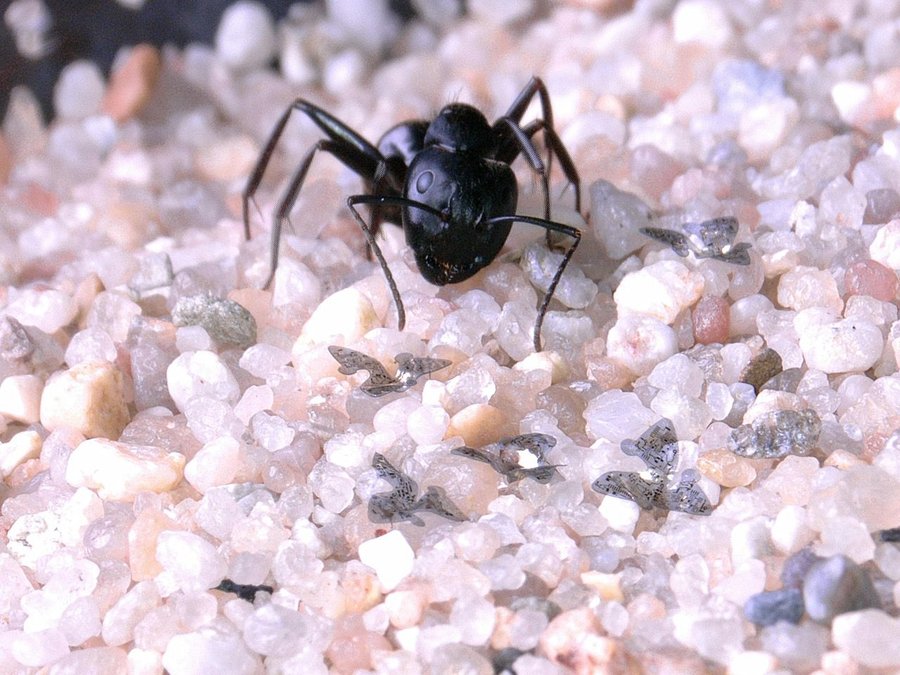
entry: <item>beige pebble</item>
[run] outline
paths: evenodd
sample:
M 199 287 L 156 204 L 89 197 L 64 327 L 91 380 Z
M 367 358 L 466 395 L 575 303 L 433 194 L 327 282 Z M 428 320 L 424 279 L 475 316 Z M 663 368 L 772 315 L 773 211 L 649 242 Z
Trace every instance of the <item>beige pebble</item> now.
M 10 147 L 2 133 L 0 133 L 0 185 L 4 185 L 8 181 L 13 165 L 13 157 Z
M 718 448 L 710 451 L 699 457 L 697 461 L 697 468 L 704 475 L 723 487 L 735 487 L 749 485 L 756 477 L 757 473 L 751 462 L 744 458 L 738 456 L 724 448 Z
M 563 664 L 577 674 L 628 672 L 627 656 L 615 640 L 599 635 L 602 629 L 593 611 L 587 608 L 580 608 L 563 612 L 553 619 L 542 634 L 540 640 L 541 651 L 552 661 Z
M 360 339 L 369 331 L 381 325 L 380 321 L 369 299 L 361 292 L 352 286 L 332 294 L 323 300 L 303 326 L 300 335 L 293 346 L 292 353 L 295 357 L 302 354 L 312 347 L 336 344 L 343 345 L 352 343 Z
M 570 374 L 570 370 L 566 362 L 559 353 L 552 351 L 544 351 L 537 353 L 533 353 L 514 365 L 512 369 L 524 372 L 530 372 L 535 370 L 544 371 L 550 374 L 551 378 L 551 384 L 557 384 L 567 379 Z
M 597 592 L 604 601 L 609 601 L 624 602 L 624 596 L 620 584 L 621 573 L 604 573 L 593 570 L 581 573 L 581 581 L 586 587 L 591 588 Z
M 232 135 L 212 142 L 199 147 L 194 156 L 195 167 L 200 175 L 209 180 L 224 181 L 230 181 L 244 177 L 251 171 L 259 155 L 259 149 L 252 139 L 246 135 Z
M 31 424 L 40 420 L 40 407 L 41 395 L 44 385 L 42 379 L 34 375 L 27 374 L 6 377 L 0 384 L 0 414 L 10 419 L 27 424 Z
M 181 480 L 185 461 L 184 455 L 151 446 L 134 445 L 96 438 L 87 440 L 78 445 L 70 456 L 66 471 L 66 480 L 72 487 L 85 487 L 96 490 L 101 498 L 113 501 L 131 501 L 141 492 L 162 492 L 170 490 Z
M 15 434 L 7 443 L 0 443 L 0 474 L 4 478 L 8 477 L 17 467 L 27 461 L 38 457 L 42 448 L 42 438 L 35 430 L 26 430 Z
M 150 99 L 157 83 L 162 66 L 159 52 L 157 48 L 147 43 L 134 46 L 122 65 L 112 73 L 102 104 L 102 111 L 119 123 L 139 113 Z
M 156 545 L 159 534 L 164 531 L 179 529 L 178 525 L 170 518 L 161 512 L 150 509 L 144 509 L 137 516 L 128 533 L 129 561 L 133 581 L 140 581 L 152 579 L 162 571 L 162 565 L 156 560 Z
M 396 590 L 385 597 L 385 605 L 391 625 L 399 629 L 407 628 L 417 625 L 421 618 L 428 601 L 425 593 L 420 589 L 414 590 Z
M 451 419 L 445 435 L 445 438 L 462 437 L 467 446 L 477 448 L 498 441 L 505 435 L 506 418 L 502 411 L 489 404 L 472 404 L 457 412 Z
M 117 439 L 130 419 L 124 391 L 124 377 L 116 367 L 106 362 L 85 362 L 51 376 L 45 385 L 40 405 L 40 421 L 50 431 L 68 428 L 75 429 L 88 438 L 100 437 Z

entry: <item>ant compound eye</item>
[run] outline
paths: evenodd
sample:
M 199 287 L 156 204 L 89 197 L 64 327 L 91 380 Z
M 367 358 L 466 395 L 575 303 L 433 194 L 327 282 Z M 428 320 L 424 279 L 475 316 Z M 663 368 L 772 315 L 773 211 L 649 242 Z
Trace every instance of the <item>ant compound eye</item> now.
M 429 170 L 425 170 L 417 176 L 415 188 L 420 193 L 424 193 L 432 186 L 434 179 L 434 173 Z

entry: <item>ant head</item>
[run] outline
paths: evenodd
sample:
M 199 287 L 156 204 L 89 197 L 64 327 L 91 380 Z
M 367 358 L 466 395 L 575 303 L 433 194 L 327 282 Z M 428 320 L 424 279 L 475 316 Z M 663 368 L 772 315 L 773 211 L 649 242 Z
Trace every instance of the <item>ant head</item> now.
M 453 151 L 470 152 L 480 156 L 489 157 L 493 155 L 495 142 L 491 127 L 482 113 L 471 105 L 455 103 L 444 106 L 428 127 L 424 142 L 426 146 L 437 145 Z

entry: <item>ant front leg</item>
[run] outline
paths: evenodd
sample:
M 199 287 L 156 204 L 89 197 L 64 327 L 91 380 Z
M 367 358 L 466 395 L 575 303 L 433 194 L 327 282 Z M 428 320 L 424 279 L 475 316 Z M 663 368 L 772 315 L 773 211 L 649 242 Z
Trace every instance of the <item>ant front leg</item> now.
M 319 141 L 306 154 L 294 174 L 287 190 L 279 201 L 272 229 L 271 268 L 264 287 L 269 288 L 277 265 L 281 228 L 300 191 L 315 153 L 320 150 L 328 152 L 370 184 L 385 182 L 389 185 L 402 183 L 399 179 L 385 181 L 381 175 L 386 169 L 385 159 L 378 150 L 360 135 L 343 122 L 305 99 L 296 99 L 283 113 L 270 134 L 250 175 L 242 195 L 242 212 L 246 240 L 250 238 L 249 205 L 255 194 L 291 114 L 295 110 L 303 113 L 319 127 L 328 137 Z
M 533 341 L 535 352 L 542 351 L 540 336 L 543 322 L 550 302 L 557 286 L 571 258 L 580 242 L 582 234 L 579 229 L 546 219 L 517 215 L 511 216 L 498 216 L 490 218 L 485 223 L 490 226 L 495 224 L 519 222 L 535 225 L 545 229 L 548 234 L 552 231 L 568 235 L 574 239 L 573 243 L 566 251 L 549 285 L 539 308 L 534 330 Z
M 373 210 L 379 207 L 408 207 L 417 208 L 430 213 L 444 221 L 445 215 L 439 210 L 417 201 L 400 196 L 368 195 L 357 195 L 348 197 L 347 204 L 351 211 L 366 240 L 370 250 L 374 253 L 383 271 L 398 313 L 398 329 L 402 331 L 405 326 L 405 310 L 395 281 L 381 250 L 376 241 L 372 229 L 365 221 L 355 207 L 359 204 L 368 204 Z

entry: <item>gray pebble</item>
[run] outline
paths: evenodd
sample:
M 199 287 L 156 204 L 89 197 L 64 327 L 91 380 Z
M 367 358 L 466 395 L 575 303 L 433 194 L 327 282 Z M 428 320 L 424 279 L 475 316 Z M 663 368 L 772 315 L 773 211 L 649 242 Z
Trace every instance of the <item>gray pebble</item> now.
M 179 297 L 172 311 L 173 323 L 177 326 L 201 326 L 213 339 L 222 344 L 246 347 L 256 343 L 257 329 L 255 320 L 250 312 L 236 302 L 206 294 Z
M 867 573 L 847 556 L 836 555 L 815 563 L 811 566 L 804 579 L 803 586 L 803 597 L 807 613 L 813 620 L 827 625 L 835 617 L 843 613 L 870 608 L 881 608 L 881 601 Z
M 796 625 L 802 618 L 804 611 L 803 595 L 799 589 L 792 588 L 758 593 L 750 597 L 744 605 L 744 614 L 747 619 L 758 626 L 770 626 L 782 620 Z

